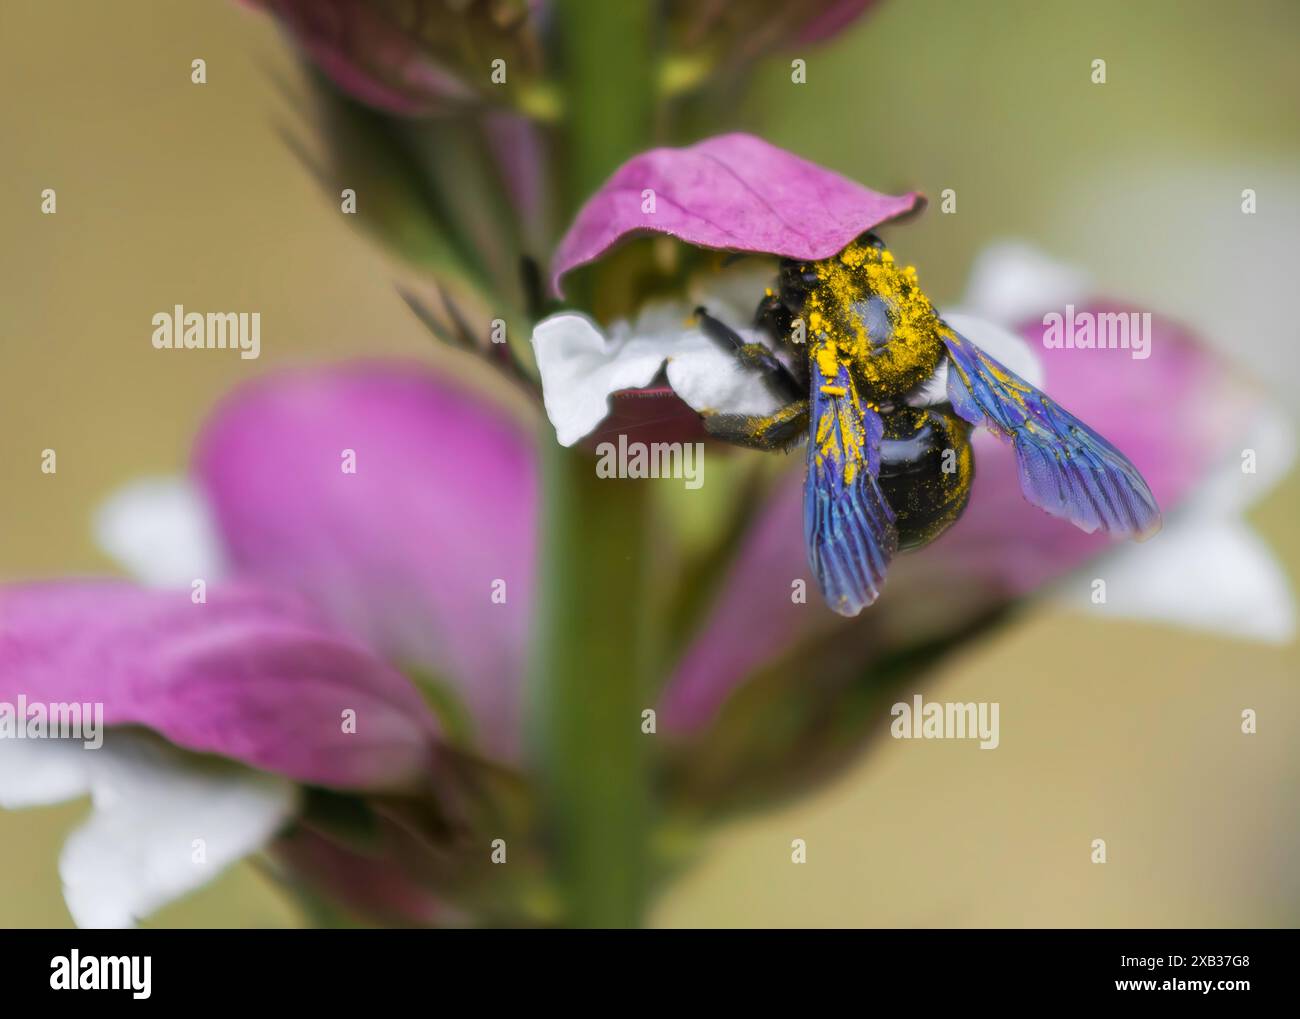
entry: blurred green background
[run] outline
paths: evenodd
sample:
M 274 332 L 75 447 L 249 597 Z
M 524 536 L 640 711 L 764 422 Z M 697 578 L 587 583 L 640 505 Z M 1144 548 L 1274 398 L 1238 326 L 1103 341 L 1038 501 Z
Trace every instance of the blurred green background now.
M 267 19 L 229 2 L 7 0 L 0 8 L 0 205 L 4 227 L 0 313 L 0 573 L 5 579 L 110 570 L 88 535 L 91 508 L 116 485 L 137 475 L 179 471 L 205 409 L 231 384 L 288 363 L 361 354 L 440 356 L 393 292 L 394 266 L 348 226 L 280 140 L 276 127 L 299 117 L 274 82 L 298 78 L 292 56 Z M 1300 653 L 1179 630 L 1082 618 L 1043 606 L 948 664 L 928 691 L 932 698 L 1002 702 L 1002 747 L 990 754 L 966 744 L 881 742 L 856 767 L 811 800 L 725 828 L 653 915 L 659 925 L 1294 925 L 1300 918 Z M 1299 7 L 1294 1 L 1069 3 L 894 0 L 828 47 L 769 60 L 734 123 L 881 189 L 958 190 L 958 215 L 940 216 L 936 205 L 893 243 L 940 300 L 959 296 L 973 255 L 990 240 L 1020 236 L 1093 271 L 1106 290 L 1186 320 L 1296 408 L 1295 237 L 1300 236 Z M 84 804 L 0 815 L 0 926 L 65 925 L 55 860 L 63 836 L 85 812 Z M 262 310 L 263 358 L 159 355 L 148 343 L 152 312 L 175 304 Z M 154 925 L 279 926 L 301 922 L 292 904 L 250 863 L 151 920 Z M 1300 571 L 1300 486 L 1294 476 L 1251 514 L 1294 582 Z M 789 56 L 808 60 L 807 85 L 789 83 Z M 1259 712 L 1258 735 L 1239 734 L 1241 708 Z M 1259 215 L 1240 215 L 1240 191 L 1258 190 Z M 39 473 L 40 450 L 58 449 L 58 475 Z M 57 188 L 58 215 L 40 215 L 39 193 Z M 1107 838 L 1110 862 L 1089 863 L 1092 838 Z M 808 864 L 790 865 L 790 840 L 807 840 Z M 190 84 L 190 60 L 207 60 L 208 85 Z M 1107 60 L 1108 84 L 1090 83 L 1092 59 Z

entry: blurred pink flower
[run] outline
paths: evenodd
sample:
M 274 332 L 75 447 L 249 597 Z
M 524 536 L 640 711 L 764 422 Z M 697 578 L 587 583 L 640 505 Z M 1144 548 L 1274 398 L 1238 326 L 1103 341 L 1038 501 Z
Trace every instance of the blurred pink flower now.
M 382 788 L 402 785 L 427 767 L 436 725 L 417 693 L 398 672 L 303 599 L 266 587 L 232 584 L 206 592 L 206 603 L 193 604 L 190 591 L 159 591 L 113 581 L 69 581 L 0 588 L 0 701 L 50 704 L 103 702 L 105 726 L 144 725 L 189 751 L 217 754 L 303 782 L 346 788 Z M 355 735 L 342 730 L 343 711 L 355 710 L 359 721 Z
M 446 113 L 501 100 L 512 93 L 508 86 L 518 79 L 536 80 L 555 68 L 560 56 L 548 52 L 558 33 L 550 3 L 540 0 L 242 0 L 273 15 L 307 55 L 340 90 L 363 103 L 394 115 L 413 116 Z M 874 0 L 730 0 L 726 3 L 702 3 L 697 0 L 663 0 L 658 9 L 665 54 L 703 62 L 705 80 L 724 68 L 737 70 L 776 50 L 826 42 L 848 27 L 873 5 Z M 506 81 L 490 86 L 492 69 L 485 56 L 506 61 Z
M 415 364 L 362 364 L 270 378 L 235 391 L 216 411 L 197 441 L 193 467 L 235 575 L 307 597 L 336 624 L 389 661 L 445 685 L 470 712 L 476 746 L 498 758 L 515 762 L 520 749 L 520 695 L 535 551 L 536 471 L 530 440 L 520 426 Z M 341 471 L 341 456 L 350 449 L 355 455 L 355 474 Z M 494 599 L 494 583 L 504 595 Z
M 413 116 L 451 112 L 508 95 L 510 90 L 498 87 L 493 97 L 492 70 L 483 53 L 506 61 L 517 80 L 537 68 L 539 60 L 531 9 L 538 5 L 528 0 L 499 0 L 451 5 L 443 0 L 407 0 L 401 4 L 370 0 L 244 0 L 274 15 L 310 58 L 339 89 L 363 103 L 394 114 Z
M 856 620 L 846 622 L 819 604 L 792 604 L 788 583 L 763 582 L 764 578 L 803 578 L 808 570 L 800 525 L 801 470 L 790 470 L 753 528 L 710 614 L 662 695 L 663 723 L 669 730 L 695 731 L 711 722 L 727 698 L 761 666 L 816 638 L 860 632 L 855 644 L 872 661 L 909 644 L 935 639 L 957 631 L 981 615 L 1023 597 L 1103 554 L 1138 554 L 1133 548 L 1117 548 L 1108 536 L 1068 527 L 1026 501 L 1018 488 L 1015 451 L 986 433 L 975 436 L 976 470 L 970 501 L 961 519 L 932 545 L 896 560 L 888 581 L 888 594 Z M 1033 346 L 1052 392 L 1064 406 L 1093 422 L 1126 451 L 1150 483 L 1161 505 L 1175 511 L 1215 466 L 1232 459 L 1253 419 L 1261 413 L 1257 392 L 1225 374 L 1225 366 L 1177 325 L 1156 319 L 1151 356 L 1137 370 L 1116 365 L 1124 350 L 1070 351 Z M 1038 322 L 1023 327 L 1024 338 L 1034 345 L 1044 327 Z M 1092 309 L 1115 309 L 1114 303 L 1098 303 Z
M 171 487 L 148 482 L 114 499 L 99 527 L 109 549 L 164 588 L 107 581 L 71 581 L 0 588 L 0 703 L 101 703 L 108 732 L 102 750 L 85 750 L 65 740 L 0 741 L 0 806 L 52 803 L 91 791 L 97 810 L 66 848 L 61 868 L 73 918 L 85 926 L 121 926 L 211 878 L 220 868 L 264 844 L 293 814 L 296 797 L 286 781 L 380 795 L 418 795 L 438 781 L 439 751 L 446 740 L 472 740 L 480 750 L 514 762 L 519 748 L 519 689 L 534 553 L 535 476 L 532 449 L 522 428 L 413 364 L 324 369 L 252 384 L 217 410 L 196 445 L 195 473 L 202 497 L 177 499 Z M 465 705 L 470 733 L 447 731 L 403 670 Z M 144 726 L 182 749 L 242 763 L 247 769 L 216 768 L 202 758 L 157 746 L 123 726 Z M 190 839 L 197 830 L 213 841 L 210 868 L 190 864 Z M 494 600 L 497 583 L 509 584 L 509 598 Z M 191 594 L 193 581 L 204 582 L 203 598 Z

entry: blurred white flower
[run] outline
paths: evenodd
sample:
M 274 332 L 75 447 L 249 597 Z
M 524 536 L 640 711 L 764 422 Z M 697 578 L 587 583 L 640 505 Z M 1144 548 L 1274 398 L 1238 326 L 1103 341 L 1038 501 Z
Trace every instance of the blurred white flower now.
M 0 740 L 0 808 L 13 809 L 64 802 L 88 794 L 92 804 L 91 816 L 67 838 L 59 862 L 65 900 L 75 923 L 84 929 L 133 927 L 139 919 L 213 879 L 230 864 L 261 848 L 296 810 L 296 786 L 289 780 L 238 765 L 180 751 L 148 735 L 115 729 L 101 748 L 88 751 L 76 740 Z
M 207 503 L 192 482 L 183 477 L 153 477 L 137 479 L 120 487 L 99 506 L 93 517 L 93 532 L 98 546 L 135 578 L 150 586 L 169 588 L 187 587 L 197 578 L 210 583 L 221 578 L 225 572 L 221 548 Z
M 1286 643 L 1295 637 L 1295 594 L 1267 544 L 1249 526 L 1243 514 L 1286 476 L 1295 462 L 1295 428 L 1278 405 L 1262 403 L 1241 447 L 1255 451 L 1256 474 L 1244 473 L 1239 456 L 1230 457 L 1178 507 L 1166 516 L 1164 529 L 1155 541 L 1117 546 L 1104 562 L 1109 596 L 1101 605 L 1060 589 L 1056 601 L 1062 606 L 1118 617 L 1168 623 L 1249 639 Z M 1049 309 L 1084 300 L 1092 293 L 1087 275 L 1055 262 L 1027 243 L 1011 241 L 990 245 L 977 258 L 963 305 L 974 313 L 1010 326 Z

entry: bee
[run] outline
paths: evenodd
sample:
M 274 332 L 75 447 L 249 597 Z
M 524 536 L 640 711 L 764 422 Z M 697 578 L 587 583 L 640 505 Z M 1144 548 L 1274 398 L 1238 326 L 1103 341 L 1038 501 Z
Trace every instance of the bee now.
M 809 564 L 827 604 L 838 613 L 852 617 L 878 598 L 893 556 L 929 544 L 956 522 L 967 505 L 975 470 L 970 430 L 983 425 L 1015 447 L 1022 493 L 1030 503 L 1085 530 L 1143 539 L 1160 528 L 1160 512 L 1150 489 L 1134 465 L 1107 440 L 949 326 L 918 285 L 914 266 L 901 266 L 878 238 L 866 233 L 835 256 L 818 261 L 782 260 L 776 284 L 757 305 L 754 324 L 789 354 L 789 365 L 766 344 L 749 342 L 702 307 L 695 311 L 703 331 L 758 374 L 782 403 L 778 410 L 767 416 L 715 413 L 704 416 L 705 429 L 722 440 L 753 448 L 785 451 L 807 438 L 803 518 Z

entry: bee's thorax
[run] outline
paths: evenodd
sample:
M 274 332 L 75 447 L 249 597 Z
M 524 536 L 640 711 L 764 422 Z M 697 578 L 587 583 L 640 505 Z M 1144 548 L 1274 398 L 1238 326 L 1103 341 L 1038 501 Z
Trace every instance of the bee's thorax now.
M 914 266 L 900 267 L 886 248 L 856 240 L 837 256 L 808 264 L 801 278 L 807 281 L 801 300 L 813 365 L 824 379 L 835 379 L 839 365 L 847 365 L 866 398 L 878 403 L 899 399 L 925 381 L 937 368 L 943 356 L 942 331 L 946 328 L 917 282 Z

